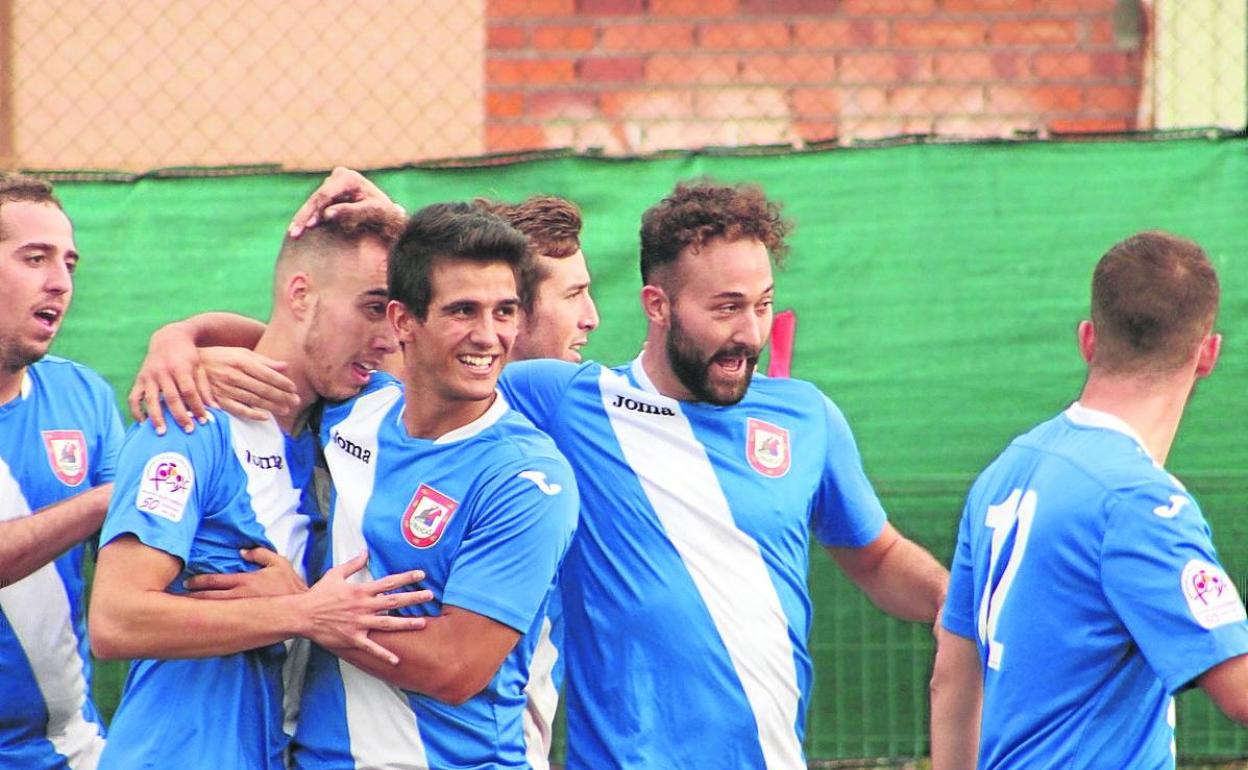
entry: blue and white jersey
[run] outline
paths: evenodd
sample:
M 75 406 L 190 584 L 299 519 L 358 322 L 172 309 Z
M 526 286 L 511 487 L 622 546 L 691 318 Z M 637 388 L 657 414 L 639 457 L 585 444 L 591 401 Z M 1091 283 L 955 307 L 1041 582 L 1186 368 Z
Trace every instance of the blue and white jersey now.
M 104 743 L 102 722 L 90 698 L 91 670 L 83 607 L 82 544 L 12 585 L 0 587 L 0 750 L 0 770 L 94 769 Z M 28 367 L 17 398 L 0 406 L 0 520 L 18 518 L 112 480 L 123 431 L 110 387 L 95 372 L 69 361 L 49 356 Z
M 862 547 L 877 538 L 886 516 L 865 475 L 850 430 L 838 409 L 809 383 L 756 375 L 746 397 L 733 407 L 679 401 L 659 395 L 638 361 L 615 369 L 555 361 L 522 361 L 507 366 L 499 384 L 510 404 L 550 434 L 575 469 L 582 500 L 581 522 L 560 581 L 565 625 L 569 769 L 636 768 L 732 768 L 805 769 L 801 743 L 813 668 L 807 646 L 812 611 L 807 582 L 810 531 L 825 546 Z
M 389 376 L 377 374 L 358 397 L 325 410 L 321 436 L 334 487 L 330 526 L 331 558 L 338 565 L 368 548 L 370 573 L 381 576 L 418 568 L 428 575 L 422 586 L 433 591 L 435 601 L 402 611 L 414 615 L 438 615 L 447 604 L 491 618 L 523 634 L 484 691 L 454 707 L 422 694 L 400 689 L 314 647 L 295 745 L 295 765 L 306 770 L 372 768 L 527 768 L 522 719 L 529 668 L 547 601 L 575 529 L 579 498 L 571 469 L 550 440 L 499 398 L 479 419 L 434 440 L 410 438 L 403 423 L 403 388 Z
M 1248 652 L 1248 622 L 1236 589 L 1218 562 L 1208 526 L 1196 502 L 1176 479 L 1154 463 L 1131 428 L 1116 416 L 1077 405 L 1014 440 L 972 485 L 962 518 L 943 623 L 947 630 L 977 642 L 985 669 L 979 768 L 1058 769 L 1130 768 L 1140 770 L 1175 767 L 1173 694 L 1219 662 Z
M 101 536 L 102 547 L 122 535 L 134 535 L 144 544 L 180 559 L 184 568 L 166 590 L 184 594 L 184 580 L 195 574 L 244 572 L 258 568 L 240 557 L 240 549 L 266 547 L 284 556 L 306 578 L 310 533 L 318 518 L 311 481 L 317 441 L 311 431 L 294 438 L 285 435 L 274 421 L 242 420 L 212 409 L 210 421 L 189 435 L 175 430 L 158 437 L 149 421 L 132 428 L 122 448 L 111 506 Z M 285 687 L 284 678 L 295 679 L 294 656 L 287 656 L 287 643 L 220 657 L 173 660 L 141 660 L 133 661 L 100 765 L 100 769 L 169 768 L 173 756 L 179 768 L 211 770 L 280 770 L 289 738 L 283 729 L 285 701 L 298 695 Z

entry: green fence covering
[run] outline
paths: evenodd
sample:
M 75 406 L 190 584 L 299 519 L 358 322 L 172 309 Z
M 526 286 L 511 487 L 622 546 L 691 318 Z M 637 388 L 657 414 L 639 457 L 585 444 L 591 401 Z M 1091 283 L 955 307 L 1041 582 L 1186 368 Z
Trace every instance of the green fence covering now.
M 640 213 L 682 179 L 697 176 L 761 183 L 797 223 L 788 267 L 777 275 L 777 304 L 799 314 L 794 375 L 815 382 L 843 409 L 856 433 L 867 467 L 895 524 L 948 562 L 964 493 L 973 477 L 1014 435 L 1057 412 L 1076 396 L 1083 377 L 1073 330 L 1087 308 L 1091 268 L 1109 245 L 1138 230 L 1163 227 L 1203 243 L 1220 271 L 1225 293 L 1220 326 L 1226 337 L 1220 369 L 1198 389 L 1169 463 L 1203 504 L 1227 566 L 1243 590 L 1248 558 L 1248 225 L 1248 141 L 1240 139 L 965 145 L 919 145 L 760 156 L 700 155 L 630 160 L 566 157 L 486 167 L 387 170 L 371 176 L 410 210 L 425 203 L 484 195 L 510 200 L 541 191 L 569 197 L 582 205 L 587 225 L 584 240 L 603 322 L 587 353 L 611 364 L 633 357 L 645 331 L 638 305 L 637 231 Z M 268 311 L 271 268 L 287 219 L 320 177 L 276 174 L 139 179 L 133 182 L 62 182 L 57 186 L 76 227 L 82 258 L 73 309 L 55 351 L 100 370 L 123 397 L 153 328 L 202 309 L 228 309 L 263 318 Z M 817 616 L 812 640 L 817 679 L 806 747 L 811 758 L 925 756 L 930 630 L 883 618 L 814 550 L 810 577 Z M 1248 733 L 1219 716 L 1202 693 L 1180 698 L 1178 747 L 1183 757 L 1248 756 Z M 102 666 L 101 697 L 108 709 L 116 697 L 117 669 Z

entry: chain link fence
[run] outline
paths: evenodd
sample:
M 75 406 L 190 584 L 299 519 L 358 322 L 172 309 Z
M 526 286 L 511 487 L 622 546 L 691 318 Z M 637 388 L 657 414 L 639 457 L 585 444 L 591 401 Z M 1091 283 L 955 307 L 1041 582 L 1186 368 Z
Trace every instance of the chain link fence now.
M 454 0 L 360 0 L 328 3 L 311 0 L 168 0 L 140 4 L 111 0 L 0 0 L 0 165 L 45 170 L 101 169 L 139 172 L 168 167 L 267 164 L 310 169 L 340 164 L 375 167 L 485 154 L 562 148 L 621 155 L 715 146 L 849 144 L 908 134 L 960 139 L 1024 138 L 1213 126 L 1238 131 L 1245 128 L 1246 3 L 1227 0 Z

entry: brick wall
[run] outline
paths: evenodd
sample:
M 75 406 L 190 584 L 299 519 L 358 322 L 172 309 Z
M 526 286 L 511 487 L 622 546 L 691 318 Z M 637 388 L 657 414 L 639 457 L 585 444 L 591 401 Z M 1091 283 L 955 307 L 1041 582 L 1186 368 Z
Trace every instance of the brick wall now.
M 1125 35 L 1122 15 L 1115 35 L 1115 0 L 486 0 L 486 148 L 497 151 L 569 146 L 623 153 L 706 146 L 869 138 L 915 132 L 963 136 L 1007 136 L 1018 132 L 1116 131 L 1136 128 L 1145 35 Z

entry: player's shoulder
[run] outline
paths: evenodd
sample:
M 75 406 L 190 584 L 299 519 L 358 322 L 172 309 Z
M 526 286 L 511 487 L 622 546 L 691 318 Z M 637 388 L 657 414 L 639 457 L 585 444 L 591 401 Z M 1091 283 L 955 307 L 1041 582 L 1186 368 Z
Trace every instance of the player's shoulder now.
M 503 370 L 499 380 L 509 384 L 515 384 L 526 381 L 538 384 L 561 385 L 586 376 L 594 376 L 603 368 L 601 364 L 591 361 L 575 363 L 558 359 L 530 359 L 510 362 Z
M 820 405 L 831 402 L 815 384 L 799 379 L 770 377 L 762 374 L 754 374 L 744 402 L 756 404 L 772 404 L 780 406 L 788 404 L 796 404 L 800 408 L 810 408 L 814 405 Z
M 1015 440 L 1014 444 L 1020 447 L 1048 453 L 1061 458 L 1073 469 L 1086 476 L 1105 490 L 1116 495 L 1129 494 L 1136 489 L 1157 487 L 1168 488 L 1181 487 L 1178 481 L 1153 460 L 1130 428 L 1103 415 L 1074 406 L 1038 425 Z
M 54 388 L 80 386 L 96 392 L 108 394 L 111 399 L 112 389 L 102 375 L 84 364 L 60 357 L 48 355 L 31 365 L 29 370 L 34 378 Z
M 548 434 L 536 427 L 528 417 L 516 410 L 508 408 L 500 417 L 485 435 L 490 441 L 495 461 L 501 464 L 520 462 L 530 459 L 567 465 L 567 461 Z
M 373 413 L 377 410 L 389 410 L 396 402 L 404 397 L 404 389 L 401 381 L 388 373 L 381 371 L 373 371 L 367 384 L 356 395 L 341 401 L 325 401 L 322 406 L 322 426 L 336 425 L 349 417 L 358 417 Z

